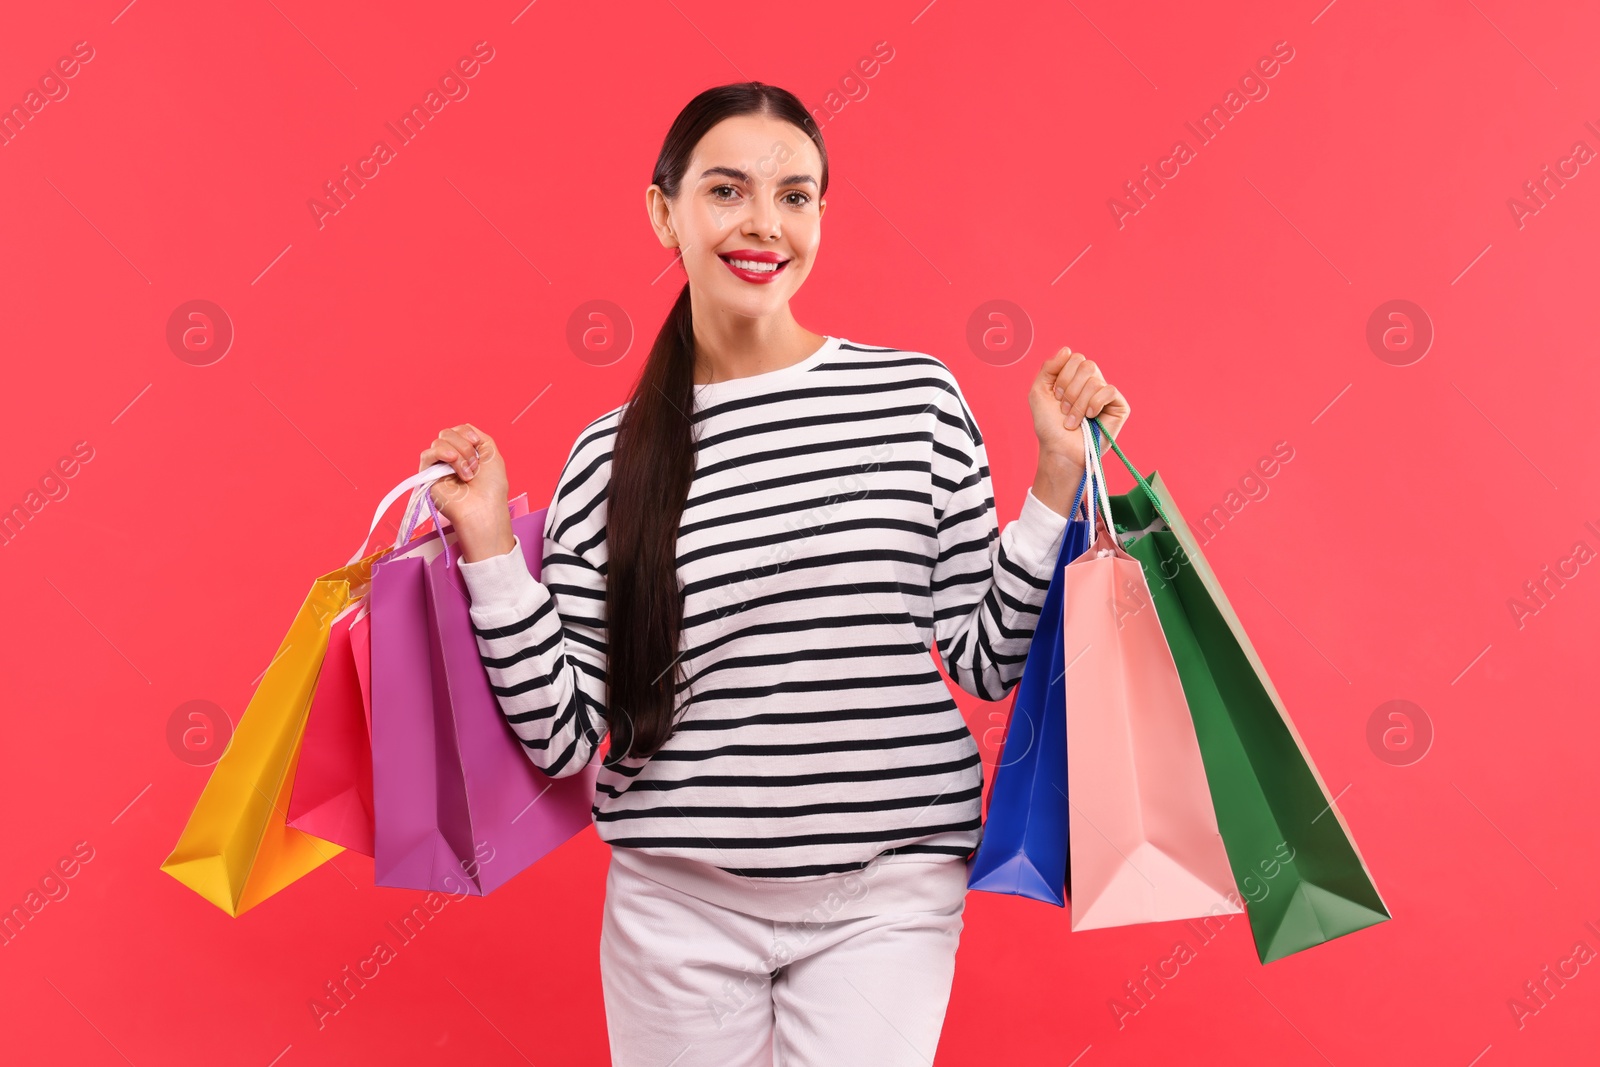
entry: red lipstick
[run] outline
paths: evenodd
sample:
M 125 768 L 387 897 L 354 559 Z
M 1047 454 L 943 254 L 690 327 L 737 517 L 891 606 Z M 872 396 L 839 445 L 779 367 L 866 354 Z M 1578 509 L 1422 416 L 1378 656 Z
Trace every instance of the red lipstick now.
M 725 263 L 733 274 L 743 280 L 756 284 L 768 284 L 786 269 L 789 259 L 773 251 L 739 250 L 731 253 L 718 254 L 719 258 Z M 751 269 L 735 265 L 734 260 L 750 263 L 776 264 L 775 268 L 769 269 L 760 268 Z

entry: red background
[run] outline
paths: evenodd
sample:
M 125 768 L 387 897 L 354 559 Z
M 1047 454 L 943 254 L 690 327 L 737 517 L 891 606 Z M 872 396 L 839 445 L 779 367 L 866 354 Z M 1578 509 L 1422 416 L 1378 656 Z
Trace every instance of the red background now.
M 823 253 L 795 311 L 815 331 L 936 354 L 954 368 L 988 437 L 1001 521 L 1017 514 L 1034 459 L 1024 394 L 1039 361 L 1064 343 L 1091 354 L 1133 402 L 1126 450 L 1165 478 L 1193 522 L 1284 440 L 1294 455 L 1206 548 L 1356 837 L 1394 919 L 1263 968 L 1238 921 L 1121 1027 L 1107 1003 L 1186 935 L 1180 924 L 1069 934 L 1066 913 L 1032 901 L 972 893 L 940 1062 L 1548 1065 L 1593 1055 L 1600 965 L 1586 966 L 1520 1026 L 1507 1001 L 1583 942 L 1600 951 L 1595 699 L 1579 682 L 1600 625 L 1600 564 L 1588 563 L 1519 622 L 1507 602 L 1584 542 L 1600 550 L 1595 424 L 1597 165 L 1587 164 L 1521 226 L 1507 202 L 1581 140 L 1600 150 L 1595 11 L 1583 3 L 1237 4 L 711 3 L 334 5 L 103 0 L 12 7 L 0 33 L 0 101 L 17 102 L 81 39 L 95 55 L 0 153 L 5 218 L 2 506 L 22 503 L 56 461 L 87 440 L 94 456 L 0 553 L 6 729 L 0 904 L 9 910 L 80 840 L 95 856 L 0 955 L 7 1060 L 85 1064 L 606 1063 L 597 956 L 606 851 L 590 830 L 489 897 L 453 904 L 320 1031 L 307 1003 L 422 896 L 371 886 L 371 861 L 347 852 L 240 919 L 231 919 L 159 870 L 210 772 L 177 760 L 165 737 L 175 707 L 202 698 L 237 718 L 310 582 L 352 552 L 373 505 L 442 426 L 471 419 L 500 436 L 517 486 L 545 499 L 578 428 L 622 399 L 681 279 L 645 225 L 642 193 L 670 119 L 701 88 L 758 77 L 826 108 L 833 177 Z M 495 59 L 346 206 L 320 229 L 305 203 L 481 40 Z M 1121 229 L 1106 203 L 1282 40 L 1294 59 Z M 638 332 L 632 352 L 606 367 L 578 358 L 566 343 L 568 317 L 589 300 L 615 301 Z M 237 333 L 224 359 L 195 367 L 167 347 L 168 316 L 194 298 L 219 304 Z M 1367 346 L 1368 316 L 1392 298 L 1419 304 L 1437 334 L 1421 361 L 1398 367 Z M 1395 767 L 1368 747 L 1368 718 L 1395 698 L 1418 704 L 1436 734 L 1423 759 Z M 970 317 L 995 298 L 1021 306 L 1036 336 L 1014 363 L 967 346 Z M 1002 709 L 961 697 L 991 761 Z M 894 51 L 869 80 L 847 78 L 881 40 Z

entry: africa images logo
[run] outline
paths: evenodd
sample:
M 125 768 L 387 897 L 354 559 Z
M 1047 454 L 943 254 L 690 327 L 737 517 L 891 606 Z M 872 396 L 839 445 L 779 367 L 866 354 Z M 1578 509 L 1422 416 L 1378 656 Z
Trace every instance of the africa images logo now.
M 1220 102 L 1214 105 L 1195 122 L 1187 120 L 1184 124 L 1195 140 L 1193 147 L 1185 138 L 1176 140 L 1168 156 L 1157 161 L 1154 166 L 1144 165 L 1140 176 L 1124 183 L 1125 193 L 1107 199 L 1107 206 L 1119 231 L 1125 227 L 1127 219 L 1141 212 L 1166 184 L 1179 176 L 1182 167 L 1198 158 L 1198 150 L 1213 142 L 1250 103 L 1264 101 L 1271 91 L 1268 82 L 1295 58 L 1295 51 L 1287 40 L 1275 42 L 1271 55 L 1261 57 L 1238 80 L 1238 90 L 1229 89 Z
M 461 58 L 438 79 L 438 89 L 430 88 L 419 103 L 414 104 L 395 122 L 386 122 L 385 127 L 394 136 L 394 146 L 384 139 L 375 140 L 368 158 L 358 159 L 353 168 L 347 163 L 338 177 L 324 183 L 324 197 L 309 197 L 307 205 L 319 231 L 325 227 L 327 218 L 343 210 L 367 182 L 378 177 L 382 168 L 398 157 L 397 148 L 411 143 L 449 103 L 464 100 L 470 92 L 469 80 L 476 77 L 484 65 L 495 59 L 495 51 L 486 40 L 474 44 L 472 54 Z

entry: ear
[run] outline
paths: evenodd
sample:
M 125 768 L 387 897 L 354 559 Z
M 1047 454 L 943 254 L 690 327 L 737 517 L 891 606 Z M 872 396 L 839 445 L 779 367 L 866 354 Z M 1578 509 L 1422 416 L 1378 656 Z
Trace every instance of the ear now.
M 662 246 L 668 248 L 679 248 L 679 243 L 671 224 L 667 200 L 664 193 L 658 185 L 652 184 L 645 190 L 647 216 Z

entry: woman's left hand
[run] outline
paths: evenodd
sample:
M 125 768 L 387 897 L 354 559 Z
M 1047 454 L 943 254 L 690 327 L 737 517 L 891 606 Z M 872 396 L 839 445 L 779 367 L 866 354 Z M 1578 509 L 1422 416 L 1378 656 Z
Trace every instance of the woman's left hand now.
M 1105 381 L 1097 365 L 1082 353 L 1063 347 L 1056 355 L 1044 363 L 1030 392 L 1029 399 L 1042 463 L 1049 459 L 1064 460 L 1081 469 L 1084 463 L 1083 443 L 1080 421 L 1095 416 L 1106 433 L 1117 438 L 1130 413 L 1130 406 L 1120 391 Z
M 1105 432 L 1116 439 L 1132 410 L 1120 390 L 1106 382 L 1095 362 L 1065 346 L 1043 364 L 1028 396 L 1039 446 L 1039 467 L 1033 487 L 1035 496 L 1063 516 L 1070 510 L 1085 465 L 1084 446 L 1081 423 L 1085 418 L 1096 417 Z

